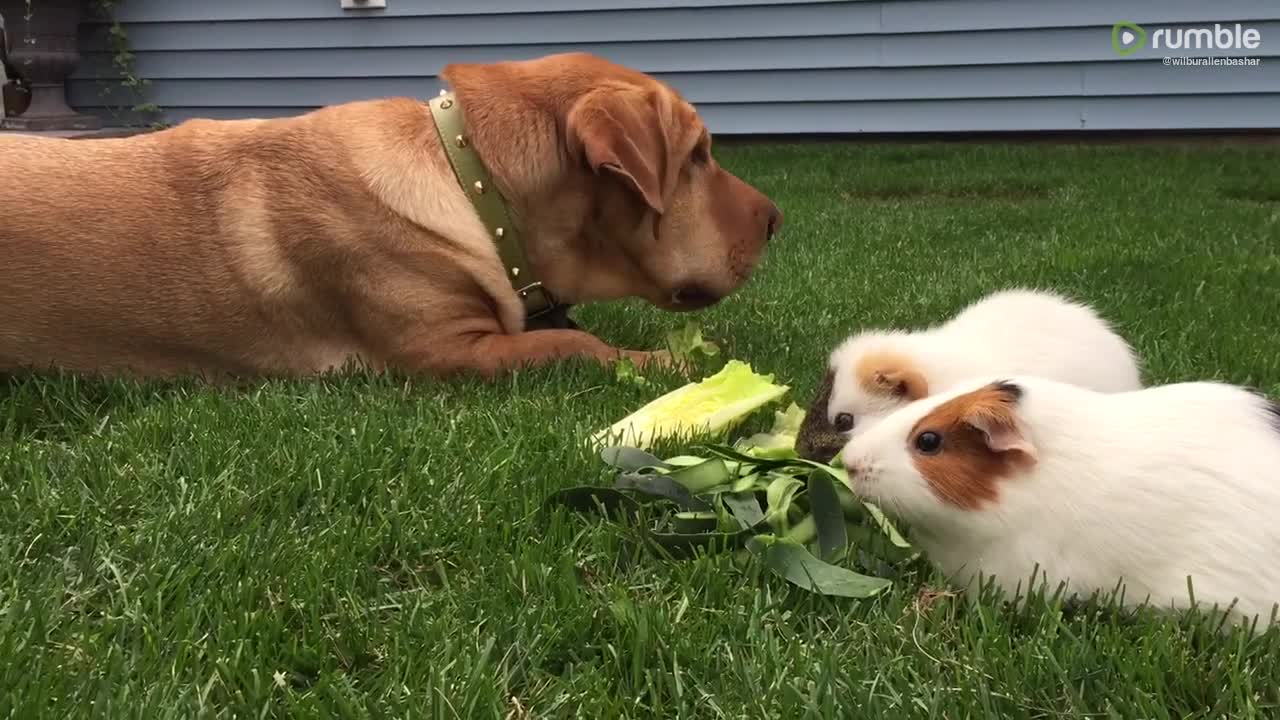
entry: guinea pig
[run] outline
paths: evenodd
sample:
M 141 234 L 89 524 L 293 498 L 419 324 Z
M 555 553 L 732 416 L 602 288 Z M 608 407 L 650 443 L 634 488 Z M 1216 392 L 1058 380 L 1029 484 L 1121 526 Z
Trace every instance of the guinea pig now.
M 1197 606 L 1224 611 L 1235 601 L 1229 617 L 1268 626 L 1280 596 L 1280 406 L 1248 389 L 1215 382 L 1189 382 L 1120 393 L 1104 393 L 1052 380 L 1027 376 L 1002 379 L 986 376 L 902 407 L 872 426 L 855 432 L 841 453 L 852 491 L 908 525 L 913 541 L 940 570 L 964 590 L 979 577 L 1009 595 L 1026 590 L 1033 576 L 1052 592 L 1065 583 L 1065 597 L 1109 594 L 1123 584 L 1123 605 L 1182 610 L 1192 607 L 1188 576 Z
M 964 377 L 987 374 L 1032 375 L 1068 382 L 1103 392 L 1120 392 L 1142 388 L 1139 364 L 1130 346 L 1092 308 L 1053 292 L 1025 289 L 997 291 L 973 303 L 944 324 L 918 330 L 868 330 L 849 337 L 830 354 L 825 378 L 803 421 L 795 448 L 801 457 L 820 462 L 832 461 L 855 427 L 874 422 L 904 404 L 945 390 Z

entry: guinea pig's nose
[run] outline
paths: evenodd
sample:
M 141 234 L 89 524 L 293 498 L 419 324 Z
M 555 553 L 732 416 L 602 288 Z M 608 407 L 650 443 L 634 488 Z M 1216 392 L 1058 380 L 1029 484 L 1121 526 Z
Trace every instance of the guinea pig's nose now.
M 845 468 L 848 475 L 851 479 L 861 480 L 868 474 L 868 466 L 863 460 L 855 460 L 850 462 L 845 462 Z

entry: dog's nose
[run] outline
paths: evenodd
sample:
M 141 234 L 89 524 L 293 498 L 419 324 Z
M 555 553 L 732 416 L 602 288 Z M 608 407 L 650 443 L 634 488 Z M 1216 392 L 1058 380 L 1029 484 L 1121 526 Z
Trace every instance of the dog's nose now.
M 767 234 L 770 239 L 780 230 L 783 222 L 783 216 L 779 208 L 775 204 L 769 203 L 767 211 Z
M 672 299 L 675 304 L 684 308 L 695 310 L 703 309 L 715 304 L 720 300 L 720 296 L 708 288 L 695 284 L 681 287 L 674 292 Z

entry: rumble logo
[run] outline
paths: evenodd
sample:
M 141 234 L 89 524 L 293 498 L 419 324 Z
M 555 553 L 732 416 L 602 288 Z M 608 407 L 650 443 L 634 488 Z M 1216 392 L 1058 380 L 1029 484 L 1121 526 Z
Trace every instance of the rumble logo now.
M 1224 26 L 1216 22 L 1212 27 L 1186 28 L 1157 28 L 1150 35 L 1152 49 L 1168 49 L 1257 50 L 1262 44 L 1261 30 L 1255 28 L 1245 28 L 1240 23 Z M 1130 21 L 1122 21 L 1114 24 L 1111 35 L 1113 48 L 1119 56 L 1131 55 L 1144 47 L 1148 38 L 1148 32 L 1139 25 Z
M 1122 56 L 1128 56 L 1139 50 L 1146 44 L 1147 34 L 1145 30 L 1135 23 L 1127 21 L 1122 21 L 1115 24 L 1112 29 L 1112 44 L 1115 51 Z

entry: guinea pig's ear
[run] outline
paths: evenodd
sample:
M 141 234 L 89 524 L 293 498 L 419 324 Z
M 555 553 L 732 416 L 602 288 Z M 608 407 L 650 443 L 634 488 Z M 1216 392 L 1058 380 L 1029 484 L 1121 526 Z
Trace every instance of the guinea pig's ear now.
M 1024 435 L 1018 424 L 995 421 L 989 418 L 976 418 L 968 423 L 982 432 L 988 448 L 994 452 L 999 453 L 1017 452 L 1026 456 L 1030 459 L 1035 459 L 1037 455 L 1036 448 Z
M 657 213 L 665 212 L 665 198 L 678 178 L 679 162 L 673 155 L 677 150 L 678 141 L 672 102 L 660 91 L 639 87 L 606 85 L 583 96 L 574 103 L 566 118 L 567 137 L 570 150 L 584 158 L 593 172 L 610 172 L 634 190 Z
M 897 367 L 877 370 L 874 375 L 874 381 L 878 387 L 882 388 L 892 395 L 912 401 L 918 400 L 928 395 L 928 382 L 924 375 L 917 369 L 913 367 Z
M 1037 450 L 1027 437 L 1018 410 L 1018 402 L 1021 397 L 1021 388 L 1005 381 L 990 385 L 977 392 L 963 415 L 964 422 L 982 433 L 986 446 L 997 454 L 1020 453 L 1030 460 L 1037 458 Z

